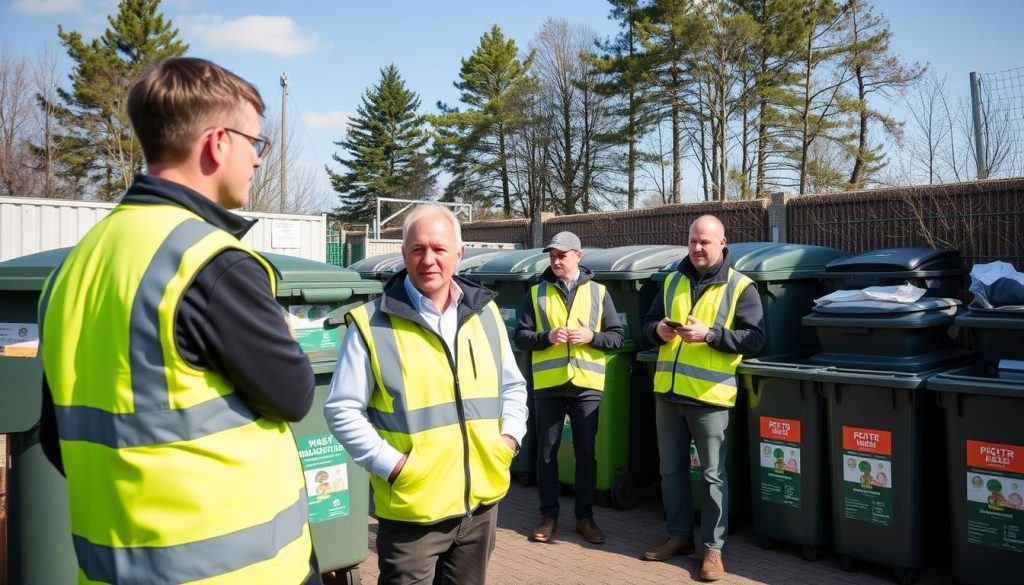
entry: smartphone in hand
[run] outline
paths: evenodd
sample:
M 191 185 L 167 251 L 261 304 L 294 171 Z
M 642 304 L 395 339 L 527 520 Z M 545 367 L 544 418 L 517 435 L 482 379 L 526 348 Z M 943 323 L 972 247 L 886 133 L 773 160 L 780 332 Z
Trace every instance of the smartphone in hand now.
M 684 325 L 683 324 L 676 321 L 668 320 L 666 320 L 665 323 L 668 326 L 674 329 L 676 329 L 684 327 Z

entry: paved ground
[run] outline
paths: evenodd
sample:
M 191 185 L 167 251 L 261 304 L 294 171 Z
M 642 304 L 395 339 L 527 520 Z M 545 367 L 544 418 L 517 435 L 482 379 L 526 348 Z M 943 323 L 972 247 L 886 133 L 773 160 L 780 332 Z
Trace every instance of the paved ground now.
M 510 585 L 533 584 L 628 585 L 702 582 L 699 578 L 700 556 L 679 557 L 667 563 L 646 562 L 638 559 L 645 548 L 664 539 L 664 525 L 659 496 L 654 488 L 647 490 L 638 507 L 625 511 L 603 508 L 596 508 L 595 519 L 610 537 L 604 545 L 590 545 L 574 532 L 571 498 L 563 498 L 561 509 L 570 511 L 551 543 L 532 543 L 526 538 L 537 519 L 536 489 L 514 485 L 500 507 L 497 543 L 489 567 L 488 585 Z M 815 584 L 831 583 L 869 585 L 896 583 L 895 572 L 884 567 L 859 564 L 853 574 L 842 571 L 836 554 L 827 551 L 817 563 L 803 560 L 798 546 L 779 545 L 770 550 L 763 550 L 756 545 L 748 524 L 741 522 L 730 536 L 724 555 L 725 568 L 730 573 L 722 583 L 741 584 Z M 378 576 L 374 546 L 376 524 L 371 518 L 369 558 L 359 567 L 364 585 L 374 584 Z M 916 583 L 931 585 L 949 585 L 948 569 L 930 565 L 917 578 Z

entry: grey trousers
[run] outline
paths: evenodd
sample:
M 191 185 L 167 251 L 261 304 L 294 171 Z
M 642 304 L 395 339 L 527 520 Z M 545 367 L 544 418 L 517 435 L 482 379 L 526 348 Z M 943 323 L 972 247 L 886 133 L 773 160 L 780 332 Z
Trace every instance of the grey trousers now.
M 379 585 L 448 584 L 468 585 L 485 583 L 488 560 L 495 545 L 498 506 L 496 504 L 485 509 L 478 509 L 473 515 L 446 520 L 433 525 L 424 525 L 380 519 L 376 544 L 380 574 Z

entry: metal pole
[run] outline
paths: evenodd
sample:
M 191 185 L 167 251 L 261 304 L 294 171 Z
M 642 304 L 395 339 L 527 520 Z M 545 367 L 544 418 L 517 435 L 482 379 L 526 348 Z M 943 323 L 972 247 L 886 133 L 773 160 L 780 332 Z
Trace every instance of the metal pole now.
M 283 213 L 285 210 L 287 191 L 287 148 L 286 139 L 287 115 L 288 75 L 285 71 L 280 78 L 280 82 L 282 94 L 282 98 L 280 152 L 280 184 L 279 211 Z
M 987 179 L 989 172 L 987 153 L 986 129 L 983 110 L 981 90 L 981 75 L 976 72 L 970 72 L 970 81 L 973 125 L 976 153 L 977 179 Z

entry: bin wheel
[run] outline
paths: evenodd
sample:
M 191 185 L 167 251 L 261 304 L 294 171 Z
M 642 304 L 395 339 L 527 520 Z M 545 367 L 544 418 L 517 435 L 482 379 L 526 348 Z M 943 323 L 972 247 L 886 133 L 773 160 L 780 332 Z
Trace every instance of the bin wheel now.
M 814 562 L 819 560 L 821 556 L 821 547 L 817 546 L 808 545 L 804 545 L 802 548 L 802 557 L 806 560 L 810 562 Z
M 611 485 L 610 494 L 611 503 L 614 508 L 623 510 L 635 507 L 638 502 L 639 497 L 637 481 L 631 476 L 627 474 L 617 477 Z
M 514 478 L 517 483 L 525 487 L 531 487 L 535 485 L 536 481 L 535 474 L 530 472 L 521 472 L 514 474 Z
M 849 556 L 845 555 L 841 555 L 839 558 L 841 569 L 846 572 L 854 572 L 855 568 L 855 562 L 853 558 Z
M 759 534 L 755 534 L 755 542 L 759 548 L 765 550 L 769 550 L 773 548 L 775 543 L 773 539 L 767 536 Z
M 897 582 L 901 585 L 913 585 L 915 579 L 914 572 L 907 570 L 896 570 Z

